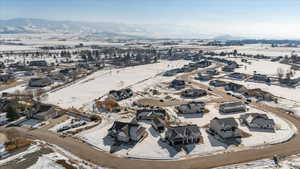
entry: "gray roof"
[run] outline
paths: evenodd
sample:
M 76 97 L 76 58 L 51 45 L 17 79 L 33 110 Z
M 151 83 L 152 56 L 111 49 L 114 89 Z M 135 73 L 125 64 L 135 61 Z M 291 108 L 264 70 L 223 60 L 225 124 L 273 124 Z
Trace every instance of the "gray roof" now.
M 230 117 L 228 118 L 224 118 L 218 119 L 220 118 L 215 118 L 212 120 L 216 120 L 221 126 L 228 127 L 237 127 L 238 125 L 238 124 L 234 118 Z
M 167 137 L 171 140 L 174 139 L 178 139 L 192 137 L 197 137 L 201 136 L 201 134 L 198 126 L 196 125 L 188 125 L 186 126 L 181 126 L 169 127 L 166 133 L 169 137 Z

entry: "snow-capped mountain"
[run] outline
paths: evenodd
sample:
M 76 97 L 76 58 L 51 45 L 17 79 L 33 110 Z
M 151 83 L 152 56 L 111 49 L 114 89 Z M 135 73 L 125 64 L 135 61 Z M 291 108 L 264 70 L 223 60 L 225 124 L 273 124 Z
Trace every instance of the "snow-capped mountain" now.
M 114 36 L 125 38 L 207 38 L 209 35 L 203 35 L 189 27 L 185 26 L 167 25 L 148 25 L 126 24 L 120 23 L 98 22 L 88 22 L 66 21 L 56 21 L 40 19 L 16 18 L 18 19 L 0 20 L 0 34 L 30 33 L 48 33 L 52 32 L 69 33 L 80 33 L 108 37 L 116 37 Z

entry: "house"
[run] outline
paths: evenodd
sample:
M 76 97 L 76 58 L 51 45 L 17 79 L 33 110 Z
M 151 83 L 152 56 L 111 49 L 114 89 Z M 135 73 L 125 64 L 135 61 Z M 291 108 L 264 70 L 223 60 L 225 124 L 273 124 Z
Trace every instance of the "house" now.
M 133 96 L 133 91 L 129 88 L 125 88 L 127 89 L 115 90 L 111 90 L 109 93 L 109 98 L 111 98 L 117 101 L 119 101 L 129 98 Z
M 240 80 L 243 80 L 247 78 L 247 75 L 242 73 L 235 72 L 230 74 L 229 73 L 228 77 Z
M 61 73 L 65 75 L 70 75 L 78 70 L 77 69 L 76 67 L 71 67 L 73 68 L 66 68 L 59 71 L 59 73 Z
M 241 138 L 241 132 L 238 127 L 238 124 L 234 118 L 230 117 L 231 118 L 220 118 L 222 119 L 216 118 L 212 119 L 209 124 L 209 128 L 208 131 L 218 136 L 223 140 L 239 138 Z
M 165 130 L 166 124 L 166 122 L 162 119 L 160 117 L 156 117 L 152 120 L 151 124 L 153 128 L 157 131 L 161 133 Z
M 209 85 L 216 87 L 223 87 L 227 85 L 227 82 L 219 80 L 211 80 L 209 83 Z
M 135 123 L 129 123 L 117 121 L 115 121 L 113 125 L 109 130 L 108 128 L 108 135 L 110 136 L 116 141 L 128 143 L 129 142 L 137 142 L 141 139 L 143 138 L 146 133 L 146 129 L 140 125 Z
M 149 107 L 145 108 L 137 110 L 136 117 L 137 120 L 152 120 L 157 117 L 158 117 L 163 120 L 164 120 L 167 114 L 165 109 L 163 109 L 159 107 Z
M 203 102 L 188 102 L 190 103 L 179 105 L 181 106 L 177 106 L 176 108 L 179 114 L 192 114 L 203 113 L 205 110 L 205 103 Z
M 267 75 L 259 74 L 254 74 L 252 78 L 253 80 L 266 82 L 269 83 L 271 82 L 271 80 Z
M 222 71 L 227 72 L 234 72 L 235 69 L 239 67 L 238 66 L 236 63 L 232 63 L 228 65 L 227 65 L 222 68 Z
M 198 73 L 198 77 L 195 77 L 196 80 L 204 81 L 208 81 L 212 79 L 214 77 L 212 75 L 205 73 Z
M 254 88 L 256 89 L 247 89 L 243 94 L 247 97 L 255 97 L 256 99 L 268 101 L 276 101 L 277 99 L 274 95 L 268 92 L 264 91 L 263 90 L 259 88 Z
M 5 65 L 3 62 L 0 62 L 0 69 L 5 69 L 6 66 Z
M 294 87 L 300 82 L 300 78 L 293 78 L 295 79 L 289 78 L 282 78 L 284 79 L 279 79 L 279 81 L 282 85 L 283 84 Z
M 215 75 L 219 75 L 220 73 L 215 69 L 209 69 L 211 70 L 207 70 L 206 73 L 213 76 Z
M 242 121 L 250 128 L 259 129 L 267 129 L 274 130 L 275 126 L 275 124 L 274 120 L 269 118 L 266 114 L 254 113 L 249 113 L 242 116 L 241 117 Z
M 163 73 L 163 76 L 170 77 L 170 76 L 174 76 L 175 74 L 175 73 L 171 71 L 167 71 Z
M 11 101 L 7 99 L 0 98 L 0 113 L 2 113 L 6 112 L 8 107 L 11 103 Z
M 8 120 L 7 115 L 7 113 L 5 112 L 0 112 L 0 125 L 2 125 L 6 124 Z
M 12 75 L 8 74 L 0 74 L 0 82 L 6 83 L 7 82 L 15 79 L 16 78 Z
M 222 113 L 226 114 L 227 113 L 245 112 L 247 111 L 246 105 L 242 102 L 228 102 L 230 103 L 225 103 L 220 105 L 219 108 L 219 112 Z
M 230 91 L 241 93 L 245 92 L 247 89 L 247 88 L 242 85 L 230 82 L 226 84 L 228 85 L 225 86 L 225 90 Z
M 212 63 L 213 62 L 206 60 L 202 60 L 204 61 L 196 62 L 196 66 L 199 68 L 205 68 L 211 65 Z
M 199 143 L 202 137 L 198 126 L 196 125 L 188 125 L 184 126 L 180 126 L 168 127 L 166 133 L 165 132 L 165 137 L 169 144 L 172 146 L 182 145 L 193 144 Z
M 58 73 L 51 73 L 46 76 L 49 77 L 51 80 L 61 82 L 65 82 L 67 78 L 66 77 L 63 73 L 62 73 L 56 72 Z
M 32 107 L 29 111 L 27 115 L 28 118 L 33 118 L 44 121 L 45 120 L 47 120 L 51 118 L 54 118 L 60 115 L 60 113 L 56 110 L 54 106 L 46 104 L 41 103 L 37 103 L 32 106 Z
M 181 92 L 181 96 L 183 97 L 190 98 L 196 98 L 200 97 L 205 96 L 207 95 L 207 91 L 202 89 L 186 89 L 188 90 L 183 90 L 185 91 Z
M 46 77 L 43 77 L 39 78 L 31 78 L 29 82 L 28 81 L 28 86 L 31 87 L 44 87 L 48 86 L 52 84 L 52 80 L 50 78 Z
M 185 88 L 185 81 L 184 80 L 180 80 L 176 79 L 172 81 L 171 80 L 170 87 L 175 89 L 178 90 Z
M 29 66 L 32 67 L 47 67 L 48 65 L 48 63 L 44 60 L 39 60 L 35 61 L 30 61 Z

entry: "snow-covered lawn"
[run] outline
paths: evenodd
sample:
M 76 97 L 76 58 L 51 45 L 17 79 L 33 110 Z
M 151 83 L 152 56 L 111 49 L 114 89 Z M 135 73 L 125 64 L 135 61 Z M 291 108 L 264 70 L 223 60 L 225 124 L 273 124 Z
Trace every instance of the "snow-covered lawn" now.
M 78 82 L 73 85 L 67 87 L 52 93 L 49 93 L 48 100 L 47 102 L 66 108 L 72 107 L 79 108 L 89 104 L 95 99 L 104 95 L 110 91 L 110 90 L 123 88 L 139 83 L 143 82 L 143 81 L 154 77 L 158 74 L 167 70 L 182 66 L 188 62 L 186 61 L 180 60 L 178 61 L 160 61 L 160 63 L 151 64 L 120 69 L 106 70 L 102 70 L 97 72 Z M 154 83 L 157 81 L 150 81 Z
M 282 142 L 292 137 L 296 131 L 293 125 L 280 118 L 273 114 L 261 111 L 253 108 L 249 108 L 249 112 L 254 113 L 267 113 L 269 117 L 273 119 L 278 127 L 275 133 L 269 132 L 249 131 L 248 127 L 242 126 L 239 128 L 252 135 L 251 137 L 242 139 L 242 143 L 240 147 L 229 147 L 210 136 L 206 133 L 205 128 L 200 129 L 204 140 L 204 144 L 196 144 L 195 146 L 191 145 L 187 146 L 189 151 L 188 155 L 185 151 L 176 152 L 176 150 L 163 142 L 159 141 L 161 135 L 151 127 L 150 122 L 139 122 L 146 128 L 149 135 L 141 142 L 132 147 L 121 146 L 119 151 L 115 152 L 115 154 L 128 157 L 152 159 L 170 159 L 174 160 L 196 156 L 205 156 L 210 154 L 221 153 L 227 151 L 238 151 L 241 147 L 246 148 L 261 146 L 268 144 L 273 144 Z M 131 118 L 123 119 L 117 114 L 110 115 L 105 115 L 106 117 L 103 123 L 91 129 L 82 132 L 76 135 L 87 143 L 103 151 L 110 151 L 113 140 L 109 137 L 107 137 L 108 131 L 107 131 L 112 125 L 114 120 L 125 120 L 129 121 Z M 180 122 L 186 124 L 195 124 L 203 128 L 206 125 L 215 117 L 223 118 L 228 117 L 234 117 L 238 123 L 239 121 L 240 114 L 224 115 L 219 114 L 215 104 L 210 104 L 206 107 L 211 111 L 202 117 L 197 115 L 191 116 L 177 116 L 177 115 L 172 108 L 168 108 L 168 111 L 171 116 L 177 117 Z

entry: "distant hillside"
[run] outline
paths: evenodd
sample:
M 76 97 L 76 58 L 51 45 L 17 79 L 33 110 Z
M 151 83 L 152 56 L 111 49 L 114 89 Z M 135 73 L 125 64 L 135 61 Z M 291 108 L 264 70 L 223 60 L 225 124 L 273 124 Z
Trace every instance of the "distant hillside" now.
M 147 25 L 125 24 L 120 23 L 98 22 L 88 22 L 66 21 L 55 21 L 42 19 L 20 18 L 16 18 L 18 19 L 0 20 L 0 34 L 32 33 L 47 33 L 51 32 L 70 33 L 82 33 L 88 35 L 93 35 L 100 38 L 113 38 L 117 37 L 121 38 L 132 38 L 136 39 L 145 38 L 198 38 L 208 38 L 208 35 L 201 34 L 189 27 L 170 25 Z
M 236 36 L 228 35 L 219 35 L 221 36 L 217 36 L 212 39 L 217 40 L 241 40 L 246 38 Z

